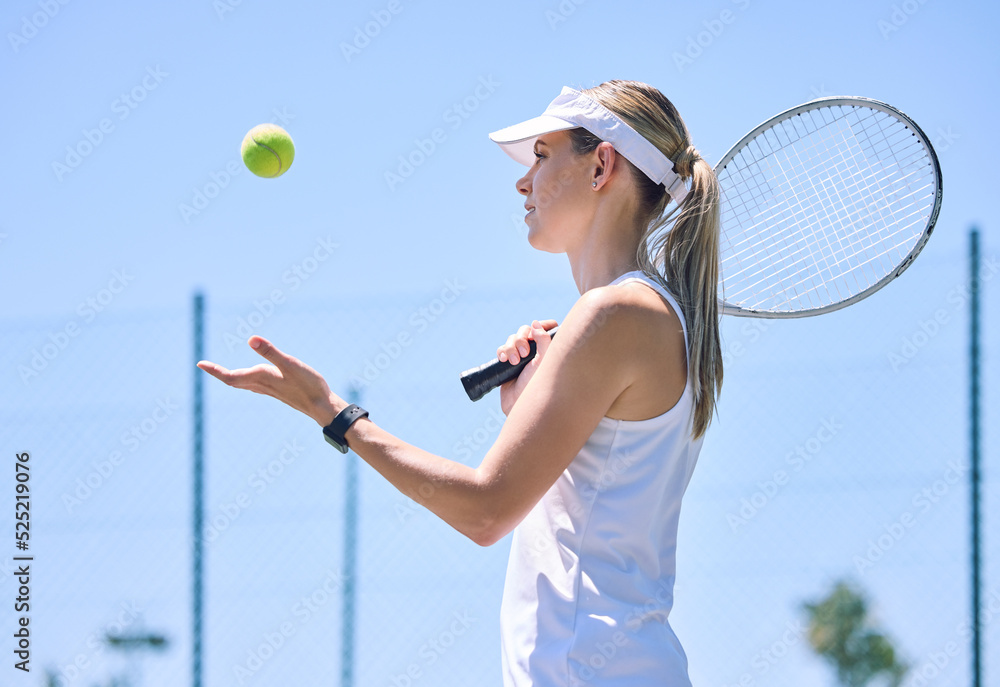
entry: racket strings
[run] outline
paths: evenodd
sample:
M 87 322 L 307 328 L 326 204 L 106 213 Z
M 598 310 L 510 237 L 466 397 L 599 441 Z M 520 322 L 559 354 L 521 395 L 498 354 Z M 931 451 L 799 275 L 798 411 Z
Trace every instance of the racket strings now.
M 746 235 L 746 244 L 753 237 L 757 237 L 757 243 L 749 248 L 751 254 L 749 263 L 758 265 L 757 272 L 749 272 L 747 268 L 741 268 L 748 277 L 753 277 L 768 274 L 772 275 L 780 273 L 779 265 L 775 264 L 774 257 L 786 255 L 802 242 L 789 232 L 772 237 L 779 246 L 768 246 L 764 240 L 765 236 L 763 228 L 772 225 L 774 212 L 749 225 Z M 767 161 L 771 155 L 771 168 L 766 174 L 762 175 L 758 164 L 756 169 L 751 165 L 748 170 L 753 173 L 744 179 L 754 181 L 764 178 L 775 178 L 788 175 L 782 169 L 780 156 L 776 155 L 775 151 L 788 146 L 790 142 L 788 137 L 779 135 L 777 130 L 773 130 L 770 136 L 765 136 L 764 140 L 777 138 L 779 146 L 773 145 L 773 139 L 767 149 L 762 150 L 760 145 L 756 143 L 749 148 L 754 152 L 753 159 Z M 797 211 L 806 211 L 808 209 L 792 207 L 803 195 L 793 192 L 789 194 L 791 202 L 786 210 L 794 216 Z M 759 199 L 762 195 L 759 184 L 755 184 L 752 195 Z M 751 287 L 761 288 L 761 281 L 749 283 Z M 760 259 L 766 256 L 771 258 L 767 265 Z M 772 198 L 776 196 L 769 187 L 766 191 Z M 779 170 L 780 174 L 774 174 L 775 169 Z M 738 258 L 744 257 L 736 252 Z M 773 287 L 769 292 L 774 295 Z M 780 250 L 772 250 L 776 247 Z
M 866 210 L 866 208 L 849 207 L 845 208 L 850 212 L 857 213 L 859 210 L 862 211 Z M 820 201 L 823 201 L 823 193 L 814 189 L 805 189 L 810 191 L 820 197 Z M 827 255 L 824 261 L 828 269 L 827 271 L 830 271 L 831 264 L 829 260 Z M 809 246 L 808 241 L 806 245 L 810 247 L 815 254 L 815 246 Z M 838 242 L 841 248 L 843 248 L 843 243 L 839 241 L 840 237 L 838 235 Z M 836 264 L 841 264 L 844 262 L 842 258 L 841 260 L 838 260 Z M 795 196 L 796 198 L 800 198 L 803 196 L 801 194 Z M 828 215 L 825 219 L 829 219 Z M 841 161 L 833 161 L 836 162 L 843 162 Z M 795 152 L 798 153 L 797 149 Z
M 813 177 L 806 175 L 804 184 L 799 186 L 801 193 L 795 198 L 814 197 L 814 207 L 805 209 L 815 211 L 816 220 L 810 223 L 810 233 L 803 232 L 806 239 L 805 244 L 815 258 L 820 274 L 854 277 L 854 294 L 870 286 L 878 280 L 870 277 L 862 283 L 858 276 L 868 276 L 857 270 L 848 270 L 845 274 L 844 267 L 850 267 L 848 256 L 861 254 L 871 243 L 865 241 L 866 233 L 848 233 L 842 217 L 835 215 L 831 216 L 826 210 L 829 199 L 826 188 L 819 189 L 810 187 Z M 848 175 L 840 179 L 849 193 L 851 204 L 843 207 L 847 215 L 870 224 L 873 216 L 870 203 L 858 206 L 856 202 L 859 193 L 870 193 L 875 200 L 885 200 L 883 189 L 866 183 L 866 179 L 878 178 L 878 173 L 872 172 L 866 176 L 862 173 L 863 167 L 856 157 L 859 148 L 839 148 L 840 153 L 849 154 L 854 158 L 849 160 L 841 154 L 841 159 L 831 159 L 831 164 L 838 169 L 846 162 L 850 163 L 847 168 Z M 902 260 L 903 256 L 898 254 L 898 244 L 886 244 L 885 252 L 867 256 L 870 261 L 878 260 L 885 274 L 893 265 L 885 266 L 882 258 L 895 248 L 897 252 L 896 260 Z M 808 275 L 804 267 L 798 271 L 806 276 L 798 282 L 790 282 L 794 290 L 798 290 L 807 280 L 813 282 L 812 286 L 817 288 L 816 275 Z M 837 301 L 850 297 L 851 292 L 841 292 L 841 283 L 828 277 L 825 283 L 831 285 L 836 292 Z M 822 224 L 826 220 L 833 231 L 823 232 L 812 231 L 812 225 Z M 899 217 L 893 216 L 893 220 L 899 227 Z M 811 236 L 816 239 L 811 245 L 807 238 Z M 845 245 L 844 238 L 854 239 Z
M 750 310 L 777 312 L 816 309 L 847 300 L 879 284 L 905 260 L 924 231 L 937 188 L 925 145 L 900 120 L 879 110 L 852 106 L 827 106 L 801 113 L 770 127 L 746 144 L 718 175 L 723 188 L 722 265 L 724 300 Z
M 811 171 L 810 172 L 811 174 Z

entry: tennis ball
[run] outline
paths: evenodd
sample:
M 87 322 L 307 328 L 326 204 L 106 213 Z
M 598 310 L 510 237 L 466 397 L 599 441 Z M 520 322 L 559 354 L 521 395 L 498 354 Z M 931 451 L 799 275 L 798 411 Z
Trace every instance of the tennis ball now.
M 248 132 L 243 140 L 241 148 L 242 158 L 247 168 L 257 176 L 268 178 L 273 178 L 282 175 L 290 166 L 294 158 L 294 144 L 288 133 L 281 127 L 273 124 L 266 123 L 254 127 Z

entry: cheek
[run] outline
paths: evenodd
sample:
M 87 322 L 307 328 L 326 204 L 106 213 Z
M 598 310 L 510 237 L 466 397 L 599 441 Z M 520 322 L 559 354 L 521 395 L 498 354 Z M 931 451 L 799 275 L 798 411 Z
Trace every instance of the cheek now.
M 564 169 L 555 169 L 550 167 L 539 171 L 534 180 L 533 187 L 535 205 L 541 209 L 551 208 L 558 205 L 570 196 L 574 177 L 570 170 Z

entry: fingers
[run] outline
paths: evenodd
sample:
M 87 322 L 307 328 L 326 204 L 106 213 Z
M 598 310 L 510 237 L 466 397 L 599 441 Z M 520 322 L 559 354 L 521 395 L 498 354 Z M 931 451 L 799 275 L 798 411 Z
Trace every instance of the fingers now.
M 240 381 L 243 376 L 242 374 L 247 370 L 239 370 L 231 371 L 217 364 L 207 361 L 200 361 L 197 365 L 199 368 L 228 385 L 238 388 L 241 386 Z
M 248 368 L 230 370 L 209 361 L 200 361 L 196 366 L 228 385 L 235 388 L 250 390 L 259 393 L 271 395 L 269 382 L 274 377 L 280 377 L 280 373 L 272 366 L 263 364 Z
M 555 326 L 555 321 L 551 320 L 543 322 L 536 320 L 532 324 L 533 331 L 532 334 L 533 338 L 536 342 L 536 359 L 541 359 L 544 355 L 553 338 L 547 331 Z M 553 323 L 549 327 L 544 326 L 548 323 Z
M 280 369 L 291 358 L 283 353 L 267 340 L 260 336 L 254 335 L 248 340 L 248 344 L 260 355 Z
M 196 364 L 198 368 L 223 381 L 226 382 L 226 376 L 230 373 L 227 369 L 209 361 L 200 361 Z
M 516 333 L 510 336 L 505 344 L 497 349 L 498 360 L 507 361 L 514 365 L 518 364 L 522 357 L 526 356 L 530 350 L 528 342 L 531 330 L 530 326 L 521 326 Z
M 531 332 L 531 338 L 537 342 L 544 338 L 547 339 L 551 339 L 551 337 L 541 321 L 534 320 L 530 328 Z
M 497 349 L 497 356 L 500 361 L 515 365 L 530 352 L 530 341 L 534 340 L 539 341 L 543 338 L 550 339 L 546 331 L 558 325 L 556 320 L 546 320 L 542 321 L 534 320 L 531 325 L 525 325 L 520 327 L 517 332 L 509 337 L 506 343 Z

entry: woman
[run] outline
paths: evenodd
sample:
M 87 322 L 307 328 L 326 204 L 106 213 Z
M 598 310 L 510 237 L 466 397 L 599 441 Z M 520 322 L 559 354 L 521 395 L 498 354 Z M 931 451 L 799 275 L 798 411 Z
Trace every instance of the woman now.
M 497 350 L 498 358 L 516 365 L 534 339 L 538 353 L 517 378 L 501 387 L 501 406 L 508 419 L 479 466 L 474 468 L 426 452 L 387 433 L 329 389 L 319 373 L 256 335 L 248 343 L 270 363 L 232 371 L 203 360 L 198 366 L 231 386 L 271 395 L 313 418 L 338 445 L 347 444 L 392 484 L 477 543 L 487 547 L 514 530 L 501 611 L 504 685 L 689 685 L 685 655 L 667 621 L 673 598 L 676 534 L 681 498 L 690 478 L 722 381 L 716 293 L 718 265 L 718 187 L 713 171 L 692 146 L 687 129 L 671 103 L 658 90 L 639 82 L 611 81 L 581 92 L 566 87 L 541 116 L 490 135 L 511 157 L 530 166 L 515 186 L 524 197 L 530 244 L 543 251 L 567 253 L 581 297 L 566 316 L 555 339 L 546 332 L 557 324 L 550 320 L 522 327 Z

